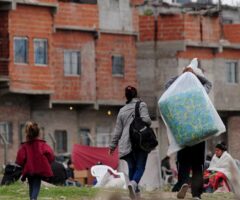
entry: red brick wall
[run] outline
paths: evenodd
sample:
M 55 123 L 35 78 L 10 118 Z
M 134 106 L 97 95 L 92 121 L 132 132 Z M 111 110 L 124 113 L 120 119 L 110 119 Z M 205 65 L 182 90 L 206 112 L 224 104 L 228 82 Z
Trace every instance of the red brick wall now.
M 153 41 L 154 39 L 154 17 L 152 16 L 139 16 L 139 37 L 140 41 L 144 42 L 145 41 Z
M 218 58 L 233 59 L 239 60 L 240 56 L 240 52 L 238 49 L 237 51 L 233 49 L 224 49 L 224 51 L 220 53 L 216 54 L 217 59 Z
M 223 26 L 224 34 L 224 39 L 228 40 L 229 42 L 236 43 L 240 43 L 240 24 L 226 24 Z
M 144 2 L 144 0 L 131 0 L 130 3 L 131 1 L 131 5 L 142 5 Z
M 96 46 L 97 71 L 97 100 L 124 100 L 124 88 L 128 85 L 132 85 L 137 86 L 136 75 L 136 48 L 135 44 L 136 40 L 134 36 L 130 36 L 109 34 L 101 34 Z M 124 76 L 120 77 L 112 76 L 112 55 L 119 54 L 124 56 L 125 62 Z
M 53 85 L 51 71 L 51 57 L 49 56 L 48 62 L 48 66 L 35 66 L 34 61 L 34 51 L 33 40 L 36 38 L 42 38 L 48 40 L 48 55 L 52 54 L 51 53 L 51 40 L 52 26 L 53 22 L 51 12 L 49 8 L 38 7 L 30 6 L 18 5 L 16 10 L 11 11 L 9 15 L 10 51 L 10 61 L 9 70 L 11 81 L 10 83 L 11 89 L 18 90 L 22 90 L 26 91 L 37 90 L 47 91 L 53 89 Z M 28 64 L 14 64 L 14 51 L 13 47 L 14 43 L 14 36 L 28 37 Z M 30 20 L 31 18 L 31 24 Z
M 158 41 L 177 40 L 187 40 L 200 41 L 202 40 L 206 42 L 215 42 L 219 41 L 220 37 L 220 32 L 219 17 L 202 17 L 198 15 L 182 14 L 176 14 L 174 15 L 160 15 L 158 18 L 158 35 L 157 37 Z M 140 37 L 140 41 L 154 41 L 154 16 L 140 16 L 139 25 Z
M 205 18 L 204 16 L 202 21 L 203 27 L 203 41 L 208 42 L 219 42 L 221 35 L 221 25 L 220 27 L 219 17 L 210 17 L 206 16 Z
M 196 15 L 184 15 L 184 38 L 187 39 L 196 41 L 200 41 L 201 40 L 200 25 L 200 16 Z
M 98 9 L 97 5 L 91 4 L 85 4 L 69 3 L 59 2 L 59 9 L 56 15 L 55 16 L 55 25 L 59 25 L 76 26 L 88 28 L 98 28 L 99 26 L 98 13 Z
M 96 92 L 95 83 L 96 78 L 95 75 L 95 59 L 94 40 L 92 34 L 88 33 L 74 32 L 69 31 L 63 32 L 59 31 L 53 35 L 53 46 L 54 48 L 52 56 L 53 62 L 53 70 L 54 78 L 55 92 L 52 97 L 52 100 L 69 100 L 73 101 L 80 100 L 91 101 L 95 100 L 95 90 Z M 64 76 L 64 50 L 69 50 L 80 51 L 81 55 L 81 75 L 73 76 Z
M 8 24 L 8 12 L 6 11 L 1 11 L 0 14 L 0 49 L 0 75 L 8 75 L 8 62 L 7 60 L 9 56 L 9 47 Z
M 197 48 L 192 47 L 188 47 L 186 50 L 186 51 L 179 52 L 177 56 L 177 57 L 182 58 L 191 59 L 195 57 L 198 57 L 200 59 L 212 59 L 214 56 L 212 50 L 208 48 L 203 48 L 195 47 Z
M 164 40 L 162 41 L 169 40 L 180 40 L 184 39 L 184 20 L 183 15 L 163 15 L 158 17 L 158 40 Z

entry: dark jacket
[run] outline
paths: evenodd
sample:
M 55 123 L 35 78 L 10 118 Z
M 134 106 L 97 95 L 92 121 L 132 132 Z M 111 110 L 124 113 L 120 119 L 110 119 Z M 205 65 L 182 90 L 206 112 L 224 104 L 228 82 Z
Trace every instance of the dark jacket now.
M 35 139 L 24 143 L 23 142 L 17 154 L 16 163 L 19 165 L 23 168 L 22 173 L 23 179 L 29 175 L 32 176 L 39 176 L 45 178 L 52 177 L 53 173 L 51 168 L 51 164 L 54 160 L 54 154 L 52 150 L 49 145 L 48 146 L 44 140 L 36 139 Z

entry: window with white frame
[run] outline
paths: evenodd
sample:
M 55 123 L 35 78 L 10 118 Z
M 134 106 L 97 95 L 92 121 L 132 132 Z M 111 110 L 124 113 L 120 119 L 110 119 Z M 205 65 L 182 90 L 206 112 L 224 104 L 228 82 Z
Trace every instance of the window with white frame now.
M 8 143 L 8 144 L 12 144 L 13 142 L 13 134 L 12 127 L 12 123 L 8 122 L 0 122 L 0 133 L 5 139 Z M 2 137 L 1 139 L 1 143 L 3 144 Z
M 80 75 L 81 71 L 81 56 L 80 51 L 64 51 L 64 75 Z
M 124 57 L 120 55 L 113 55 L 112 58 L 112 75 L 119 75 L 123 76 L 124 74 Z
M 34 39 L 34 63 L 38 65 L 47 65 L 48 51 L 48 43 L 47 39 Z
M 56 141 L 56 149 L 57 153 L 66 153 L 67 151 L 67 131 L 65 130 L 55 130 L 54 135 L 54 137 Z
M 238 83 L 238 62 L 226 62 L 227 72 L 227 82 L 230 83 Z
M 28 39 L 25 37 L 14 37 L 14 63 L 17 63 L 24 64 L 28 62 Z

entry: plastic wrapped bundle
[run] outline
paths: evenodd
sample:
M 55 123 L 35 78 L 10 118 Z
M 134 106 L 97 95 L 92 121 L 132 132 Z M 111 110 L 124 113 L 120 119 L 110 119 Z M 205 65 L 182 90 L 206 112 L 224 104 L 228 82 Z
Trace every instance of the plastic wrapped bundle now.
M 188 146 L 196 144 L 214 135 L 218 135 L 225 131 L 225 127 L 223 123 L 211 102 L 205 90 L 200 82 L 194 74 L 188 72 L 180 76 L 168 89 L 162 96 L 158 102 L 161 114 L 164 121 L 168 129 L 168 137 L 170 142 L 170 146 L 172 146 L 172 151 L 177 150 L 183 146 Z

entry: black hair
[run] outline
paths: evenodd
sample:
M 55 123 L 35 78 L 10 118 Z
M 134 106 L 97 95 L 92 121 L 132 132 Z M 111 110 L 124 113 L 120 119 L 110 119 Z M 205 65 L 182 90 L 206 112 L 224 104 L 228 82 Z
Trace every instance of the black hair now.
M 126 104 L 127 103 L 128 105 L 129 101 L 130 103 L 132 99 L 137 97 L 137 89 L 131 86 L 127 86 L 125 89 L 125 96 L 127 100 Z
M 225 142 L 222 142 L 218 144 L 214 147 L 219 149 L 221 149 L 219 150 L 226 151 L 227 150 L 227 146 L 226 146 Z

